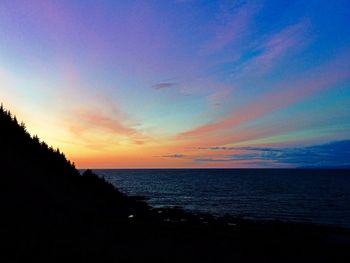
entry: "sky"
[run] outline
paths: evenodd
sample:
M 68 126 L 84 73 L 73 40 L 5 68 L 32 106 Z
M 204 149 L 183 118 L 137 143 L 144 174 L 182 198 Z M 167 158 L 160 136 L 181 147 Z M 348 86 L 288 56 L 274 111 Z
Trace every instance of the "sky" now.
M 0 101 L 23 121 L 32 135 L 36 134 L 50 145 L 57 147 L 80 168 L 156 168 L 225 167 L 229 168 L 350 166 L 350 4 L 348 0 L 243 1 L 147 0 L 140 1 L 0 0 Z

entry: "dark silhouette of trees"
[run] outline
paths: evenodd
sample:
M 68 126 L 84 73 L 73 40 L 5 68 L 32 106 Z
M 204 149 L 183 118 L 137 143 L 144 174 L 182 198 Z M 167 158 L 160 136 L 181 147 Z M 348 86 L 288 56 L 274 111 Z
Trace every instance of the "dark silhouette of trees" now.
M 3 186 L 11 186 L 13 191 L 9 194 L 25 197 L 21 204 L 28 203 L 27 207 L 32 206 L 32 216 L 36 218 L 39 213 L 44 219 L 47 215 L 52 220 L 56 220 L 53 215 L 58 211 L 41 209 L 44 203 L 52 207 L 59 206 L 63 209 L 70 209 L 70 216 L 78 218 L 82 217 L 82 215 L 89 214 L 89 218 L 94 217 L 98 218 L 102 215 L 119 216 L 123 214 L 126 216 L 132 213 L 136 214 L 149 208 L 145 202 L 136 202 L 121 193 L 111 184 L 99 177 L 90 170 L 85 171 L 82 175 L 75 167 L 74 163 L 68 160 L 60 150 L 50 147 L 36 135 L 32 136 L 28 132 L 24 123 L 19 124 L 15 115 L 14 116 L 1 105 L 0 110 L 0 158 L 1 180 Z M 28 214 L 22 216 L 28 216 Z

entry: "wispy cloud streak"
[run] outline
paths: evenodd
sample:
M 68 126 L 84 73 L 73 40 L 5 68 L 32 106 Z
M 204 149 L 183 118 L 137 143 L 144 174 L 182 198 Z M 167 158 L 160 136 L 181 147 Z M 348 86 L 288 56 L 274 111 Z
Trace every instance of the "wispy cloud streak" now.
M 221 130 L 227 129 L 238 126 L 244 123 L 262 116 L 302 100 L 317 92 L 330 88 L 342 81 L 350 78 L 350 66 L 347 61 L 350 59 L 350 53 L 346 53 L 344 56 L 343 54 L 329 63 L 311 72 L 301 80 L 298 80 L 293 83 L 285 83 L 279 91 L 264 95 L 258 98 L 258 100 L 244 106 L 236 112 L 234 112 L 229 116 L 218 121 L 204 125 L 183 133 L 178 136 L 183 137 L 191 136 L 192 137 L 199 136 Z
M 152 86 L 152 88 L 157 89 L 155 90 L 160 90 L 170 88 L 175 86 L 176 85 L 175 83 L 167 82 L 162 82 L 158 83 Z
M 282 61 L 285 57 L 293 55 L 296 51 L 301 49 L 306 46 L 309 41 L 308 37 L 306 37 L 306 33 L 308 29 L 309 25 L 309 21 L 303 19 L 302 21 L 287 27 L 267 38 L 256 50 L 258 55 L 254 57 L 245 64 L 243 68 L 243 73 L 258 74 L 263 74 L 271 71 L 278 63 Z
M 167 158 L 183 158 L 186 156 L 184 154 L 180 154 L 176 153 L 178 154 L 173 154 L 160 156 L 160 157 Z
M 202 46 L 201 51 L 208 53 L 218 51 L 230 45 L 234 45 L 239 41 L 250 31 L 249 28 L 252 22 L 255 12 L 256 14 L 257 7 L 252 4 L 245 4 L 239 8 L 234 12 L 230 14 L 223 14 L 220 23 L 215 26 L 213 37 L 209 40 Z

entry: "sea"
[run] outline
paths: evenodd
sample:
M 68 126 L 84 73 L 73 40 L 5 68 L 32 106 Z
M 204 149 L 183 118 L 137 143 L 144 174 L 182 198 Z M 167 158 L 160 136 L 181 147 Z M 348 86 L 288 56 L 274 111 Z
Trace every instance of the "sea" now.
M 350 170 L 294 169 L 112 169 L 104 170 L 94 170 L 98 175 L 103 177 L 123 192 L 131 196 L 143 196 L 151 206 L 159 208 L 168 207 L 179 207 L 194 212 L 210 213 L 215 216 L 222 216 L 227 215 L 256 220 L 275 220 L 326 225 L 339 226 L 350 228 Z

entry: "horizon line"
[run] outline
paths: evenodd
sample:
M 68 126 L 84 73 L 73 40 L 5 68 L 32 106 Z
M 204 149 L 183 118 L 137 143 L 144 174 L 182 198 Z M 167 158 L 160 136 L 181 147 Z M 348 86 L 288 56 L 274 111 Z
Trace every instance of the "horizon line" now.
M 350 170 L 350 167 L 347 167 L 338 166 L 334 167 L 280 167 L 282 168 L 274 167 L 254 167 L 256 168 L 246 167 L 237 168 L 231 167 L 172 167 L 168 168 L 160 167 L 130 167 L 108 168 L 75 168 L 78 170 L 133 170 Z

